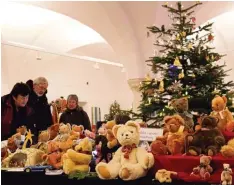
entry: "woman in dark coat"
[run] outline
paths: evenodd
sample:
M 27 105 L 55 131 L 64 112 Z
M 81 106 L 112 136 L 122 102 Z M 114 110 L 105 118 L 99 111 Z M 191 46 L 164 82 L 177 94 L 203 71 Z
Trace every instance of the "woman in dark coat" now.
M 77 95 L 73 94 L 71 95 L 69 95 L 67 99 L 67 109 L 61 114 L 59 122 L 62 123 L 68 123 L 78 125 L 83 125 L 85 130 L 86 129 L 87 129 L 91 131 L 91 126 L 89 118 L 87 114 L 82 108 L 83 107 L 79 107 L 78 103 L 78 99 Z

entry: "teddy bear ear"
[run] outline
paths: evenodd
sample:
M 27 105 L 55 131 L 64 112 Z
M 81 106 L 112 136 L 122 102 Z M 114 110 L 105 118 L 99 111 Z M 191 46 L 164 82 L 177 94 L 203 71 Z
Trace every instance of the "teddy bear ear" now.
M 140 129 L 140 125 L 138 123 L 134 123 L 136 122 L 129 120 L 131 121 L 129 121 L 124 125 L 131 126 L 132 126 L 136 128 L 138 132 Z
M 80 125 L 81 130 L 84 131 L 84 126 L 82 125 Z
M 118 129 L 122 126 L 124 125 L 122 125 L 115 125 L 112 129 L 113 134 L 117 139 L 117 135 Z
M 70 131 L 71 131 L 71 127 L 70 123 L 65 124 L 67 125 Z
M 172 119 L 172 117 L 170 116 L 165 116 L 163 120 L 164 122 L 165 123 Z
M 224 99 L 225 105 L 227 102 L 227 100 L 226 96 L 222 96 L 223 101 Z

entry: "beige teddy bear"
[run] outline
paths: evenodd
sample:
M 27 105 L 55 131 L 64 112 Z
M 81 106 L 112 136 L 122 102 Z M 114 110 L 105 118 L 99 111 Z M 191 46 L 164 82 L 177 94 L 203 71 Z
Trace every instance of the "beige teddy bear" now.
M 222 183 L 220 184 L 225 185 L 232 185 L 232 169 L 230 168 L 230 164 L 228 164 L 224 163 L 223 165 L 224 169 L 221 174 L 221 181 Z
M 124 180 L 134 180 L 139 178 L 145 176 L 148 170 L 153 166 L 154 162 L 154 158 L 152 154 L 147 152 L 144 148 L 138 147 L 140 137 L 139 130 L 140 129 L 139 124 L 132 121 L 128 121 L 125 125 L 115 125 L 112 130 L 114 134 L 121 146 L 116 152 L 112 160 L 108 163 L 100 162 L 96 167 L 96 171 L 100 179 L 114 179 L 118 176 Z
M 62 142 L 67 141 L 68 137 L 69 138 L 71 130 L 71 125 L 69 123 L 65 124 L 64 123 L 60 123 L 59 130 L 59 134 L 52 140 L 55 141 Z
M 161 183 L 171 183 L 172 181 L 172 175 L 177 175 L 177 172 L 169 171 L 168 171 L 164 169 L 161 169 L 157 171 L 155 175 L 155 179 L 159 181 Z

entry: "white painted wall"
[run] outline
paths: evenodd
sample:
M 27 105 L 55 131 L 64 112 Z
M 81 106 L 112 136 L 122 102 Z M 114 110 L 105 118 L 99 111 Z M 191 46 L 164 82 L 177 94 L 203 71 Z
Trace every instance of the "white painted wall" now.
M 10 91 L 15 83 L 21 81 L 25 82 L 29 79 L 33 79 L 39 76 L 45 76 L 49 81 L 48 93 L 47 96 L 50 101 L 62 96 L 66 97 L 71 93 L 77 94 L 80 100 L 87 102 L 84 108 L 88 113 L 91 120 L 91 107 L 96 106 L 101 108 L 102 119 L 104 114 L 108 113 L 110 104 L 117 100 L 123 109 L 127 109 L 131 108 L 133 97 L 131 90 L 127 83 L 126 73 L 121 73 L 121 68 L 108 65 L 101 64 L 99 71 L 93 67 L 94 63 L 86 61 L 45 53 L 39 53 L 43 60 L 36 60 L 37 52 L 27 49 L 25 49 L 12 46 L 2 45 L 2 95 Z

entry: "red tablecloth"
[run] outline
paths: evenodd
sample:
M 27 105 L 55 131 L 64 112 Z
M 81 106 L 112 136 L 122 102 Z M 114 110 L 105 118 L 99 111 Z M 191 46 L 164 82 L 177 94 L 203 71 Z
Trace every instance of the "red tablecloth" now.
M 198 156 L 186 156 L 176 155 L 172 156 L 170 155 L 166 155 L 164 156 L 155 156 L 155 164 L 153 169 L 152 171 L 154 175 L 159 169 L 164 169 L 172 171 L 178 172 L 178 177 L 177 175 L 176 179 L 180 179 L 185 181 L 188 182 L 208 182 L 194 177 L 191 177 L 190 174 L 192 172 L 193 168 L 199 165 L 199 161 L 200 157 Z M 221 175 L 222 169 L 223 171 L 223 163 L 229 163 L 231 167 L 234 172 L 234 157 L 232 158 L 225 158 L 220 154 L 218 155 L 213 157 L 211 165 L 214 171 L 211 175 L 210 180 L 209 178 L 208 183 L 220 183 Z M 234 174 L 233 176 L 233 181 L 234 179 Z
M 225 136 L 226 142 L 233 138 L 234 138 L 234 132 L 223 131 L 223 133 L 222 131 L 224 138 Z

